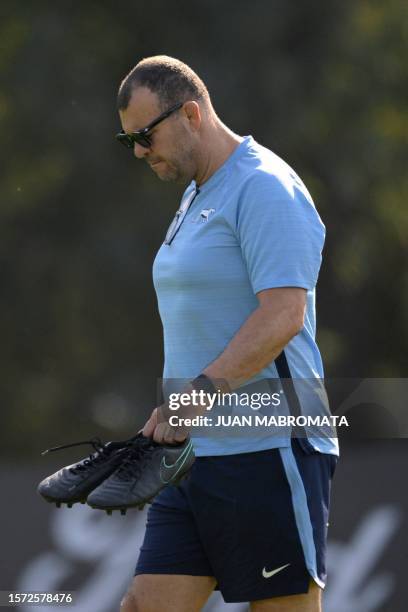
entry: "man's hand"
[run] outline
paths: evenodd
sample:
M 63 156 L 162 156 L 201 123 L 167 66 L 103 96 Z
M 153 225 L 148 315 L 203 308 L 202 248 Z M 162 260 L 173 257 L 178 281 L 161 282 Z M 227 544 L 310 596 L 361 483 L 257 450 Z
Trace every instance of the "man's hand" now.
M 183 442 L 188 437 L 188 429 L 183 427 L 171 427 L 165 417 L 165 404 L 154 409 L 151 416 L 146 423 L 143 429 L 143 435 L 146 437 L 152 437 L 154 441 L 160 444 L 174 444 Z
M 191 399 L 191 403 L 180 406 L 176 413 L 171 411 L 166 403 L 154 409 L 151 416 L 146 423 L 143 429 L 143 435 L 146 437 L 152 437 L 154 441 L 158 443 L 175 444 L 182 442 L 189 436 L 189 427 L 181 425 L 176 427 L 169 424 L 169 418 L 176 415 L 181 421 L 185 418 L 192 418 L 195 416 L 205 414 L 207 403 L 194 403 Z M 191 394 L 193 390 L 192 384 L 188 384 L 181 392 L 181 394 Z

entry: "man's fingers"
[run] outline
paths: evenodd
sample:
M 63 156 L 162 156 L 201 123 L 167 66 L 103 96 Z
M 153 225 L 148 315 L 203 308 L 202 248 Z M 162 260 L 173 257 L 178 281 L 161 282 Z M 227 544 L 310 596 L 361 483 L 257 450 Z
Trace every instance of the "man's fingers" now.
M 170 444 L 175 444 L 183 442 L 186 438 L 187 437 L 187 433 L 179 428 L 177 429 L 168 426 L 166 430 L 164 435 L 164 439 L 165 443 Z
M 175 432 L 175 441 L 179 443 L 184 441 L 187 438 L 188 432 L 182 429 L 177 429 Z
M 153 440 L 157 443 L 162 444 L 165 442 L 165 438 L 166 430 L 168 426 L 167 423 L 161 423 L 157 424 L 154 430 L 153 436 Z
M 142 432 L 145 437 L 152 437 L 155 442 L 161 444 L 176 444 L 182 442 L 186 439 L 188 432 L 183 429 L 171 427 L 165 418 L 163 412 L 163 408 L 160 406 L 153 410 L 152 414 L 144 426 Z
M 157 409 L 156 407 L 153 411 L 151 416 L 146 423 L 143 428 L 142 432 L 145 437 L 152 437 L 153 433 L 154 432 L 157 425 Z
M 173 444 L 175 441 L 175 432 L 172 428 L 168 427 L 167 427 L 164 433 L 163 440 L 164 438 L 164 443 L 169 444 Z
M 147 437 L 151 437 L 155 428 L 155 426 L 153 422 L 151 417 L 146 423 L 143 428 L 142 431 L 143 436 Z
M 156 427 L 154 431 L 153 437 L 154 441 L 160 444 L 174 444 L 182 442 L 187 438 L 187 432 L 179 429 L 175 429 L 171 427 L 168 423 L 159 423 Z

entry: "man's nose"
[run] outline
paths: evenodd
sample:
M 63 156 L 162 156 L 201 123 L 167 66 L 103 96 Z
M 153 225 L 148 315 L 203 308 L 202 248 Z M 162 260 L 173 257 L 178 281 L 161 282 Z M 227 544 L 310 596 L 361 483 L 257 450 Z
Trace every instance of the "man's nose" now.
M 136 158 L 141 159 L 142 159 L 148 155 L 150 151 L 150 148 L 141 146 L 140 144 L 136 143 L 134 143 L 134 154 Z

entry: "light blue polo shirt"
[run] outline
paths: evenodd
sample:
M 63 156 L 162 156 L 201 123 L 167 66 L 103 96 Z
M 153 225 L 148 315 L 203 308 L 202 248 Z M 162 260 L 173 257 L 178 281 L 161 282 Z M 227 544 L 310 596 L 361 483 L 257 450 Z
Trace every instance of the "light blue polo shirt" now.
M 256 295 L 261 290 L 279 287 L 300 287 L 307 289 L 307 306 L 304 327 L 284 348 L 293 379 L 315 380 L 323 377 L 322 361 L 316 342 L 315 292 L 325 234 L 325 229 L 306 187 L 297 175 L 283 160 L 248 135 L 226 161 L 200 188 L 171 244 L 160 247 L 153 265 L 153 277 L 164 334 L 164 379 L 192 380 L 219 356 L 242 325 L 259 304 Z M 223 436 L 195 435 L 193 441 L 197 456 L 234 454 L 290 445 L 290 431 L 262 430 L 248 437 L 228 435 Z M 317 451 L 338 454 L 337 439 L 324 437 L 310 440 Z M 323 414 L 328 408 L 312 393 L 312 399 L 302 406 L 302 414 Z M 250 381 L 279 378 L 273 362 Z M 193 180 L 182 197 L 187 198 L 196 188 Z

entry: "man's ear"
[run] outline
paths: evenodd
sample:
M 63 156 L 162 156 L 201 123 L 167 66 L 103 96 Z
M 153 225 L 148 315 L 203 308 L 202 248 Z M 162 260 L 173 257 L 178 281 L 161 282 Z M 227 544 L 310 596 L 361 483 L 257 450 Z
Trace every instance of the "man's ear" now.
M 199 104 L 195 101 L 189 101 L 184 104 L 183 109 L 184 114 L 190 125 L 190 128 L 195 131 L 198 131 L 201 125 L 202 118 Z

